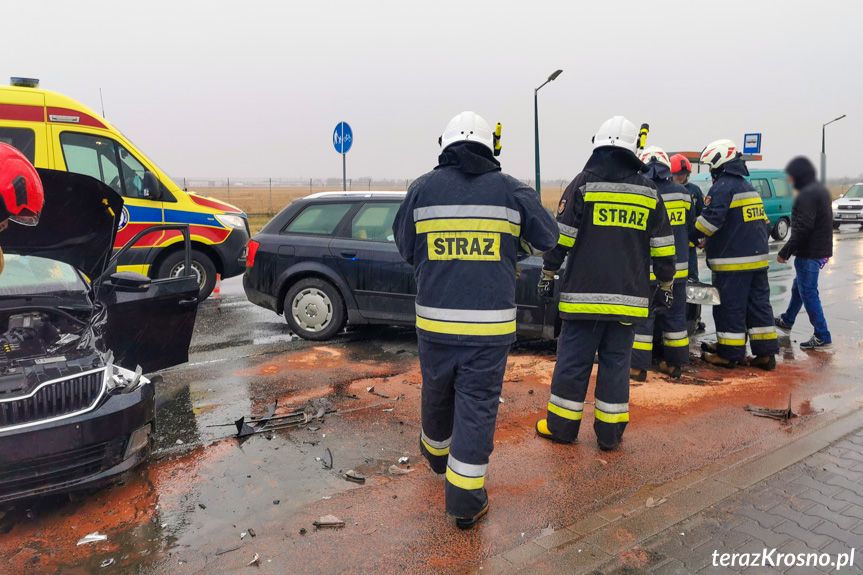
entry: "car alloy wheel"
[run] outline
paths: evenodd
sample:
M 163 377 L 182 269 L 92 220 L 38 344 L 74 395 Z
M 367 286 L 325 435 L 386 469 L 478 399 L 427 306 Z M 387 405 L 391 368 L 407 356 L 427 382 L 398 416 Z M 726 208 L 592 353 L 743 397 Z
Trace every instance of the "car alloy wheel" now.
M 778 238 L 783 239 L 787 237 L 789 229 L 789 225 L 787 221 L 783 218 L 777 222 L 776 227 L 777 234 Z
M 198 281 L 199 289 L 203 289 L 203 288 L 207 281 L 207 273 L 203 266 L 200 263 L 193 259 L 191 262 L 192 273 Z M 173 278 L 182 277 L 186 276 L 185 269 L 185 263 L 181 261 L 170 269 L 169 276 Z
M 291 303 L 291 312 L 295 321 L 301 328 L 310 332 L 320 332 L 327 328 L 333 319 L 333 304 L 325 292 L 313 287 L 309 287 L 298 292 Z

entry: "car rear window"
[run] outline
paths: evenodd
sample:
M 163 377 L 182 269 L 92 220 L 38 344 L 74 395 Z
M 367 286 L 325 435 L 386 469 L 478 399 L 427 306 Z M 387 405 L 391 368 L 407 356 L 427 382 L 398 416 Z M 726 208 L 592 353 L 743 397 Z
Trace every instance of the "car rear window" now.
M 399 203 L 366 203 L 357 213 L 352 220 L 351 229 L 351 238 L 356 239 L 389 242 L 394 242 L 393 227 L 394 219 L 400 205 Z
M 31 163 L 35 163 L 35 133 L 32 129 L 22 128 L 0 127 L 0 143 L 4 143 L 12 146 L 19 150 Z
M 782 198 L 789 197 L 792 195 L 792 191 L 788 181 L 786 178 L 773 178 L 772 181 L 775 192 L 777 197 Z
M 282 233 L 290 233 L 320 235 L 332 235 L 352 204 L 345 204 L 329 203 L 311 205 L 307 207 L 286 226 Z

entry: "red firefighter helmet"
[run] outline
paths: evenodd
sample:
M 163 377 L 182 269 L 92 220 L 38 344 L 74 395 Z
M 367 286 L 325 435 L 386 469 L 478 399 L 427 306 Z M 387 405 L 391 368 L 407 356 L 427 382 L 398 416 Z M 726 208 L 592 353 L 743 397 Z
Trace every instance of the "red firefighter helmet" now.
M 20 151 L 9 145 L 0 142 L 0 195 L 4 205 L 0 205 L 0 219 L 8 219 L 19 224 L 30 226 L 34 226 L 38 223 L 44 203 L 44 192 L 40 178 L 34 167 Z
M 692 173 L 690 161 L 686 157 L 681 154 L 677 154 L 671 157 L 671 168 L 672 174 L 685 173 Z

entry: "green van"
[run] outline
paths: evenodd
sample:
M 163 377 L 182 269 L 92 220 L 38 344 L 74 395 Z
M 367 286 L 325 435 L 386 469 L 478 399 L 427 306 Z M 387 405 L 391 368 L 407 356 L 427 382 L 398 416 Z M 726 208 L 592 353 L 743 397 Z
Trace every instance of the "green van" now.
M 791 212 L 793 201 L 793 190 L 785 172 L 781 170 L 750 169 L 750 175 L 746 178 L 760 195 L 762 199 L 766 215 L 772 228 L 771 235 L 774 239 L 781 241 L 786 240 L 790 232 Z M 690 181 L 699 186 L 706 195 L 712 185 L 712 181 L 709 173 L 692 174 Z

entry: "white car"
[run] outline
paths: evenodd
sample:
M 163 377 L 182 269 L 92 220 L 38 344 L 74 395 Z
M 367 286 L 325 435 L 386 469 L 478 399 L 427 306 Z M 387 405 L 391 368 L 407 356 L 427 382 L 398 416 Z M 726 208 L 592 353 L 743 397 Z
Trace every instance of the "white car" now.
M 838 229 L 841 224 L 852 223 L 863 227 L 863 182 L 854 185 L 845 193 L 832 203 L 833 215 L 834 220 L 833 225 L 834 229 Z

